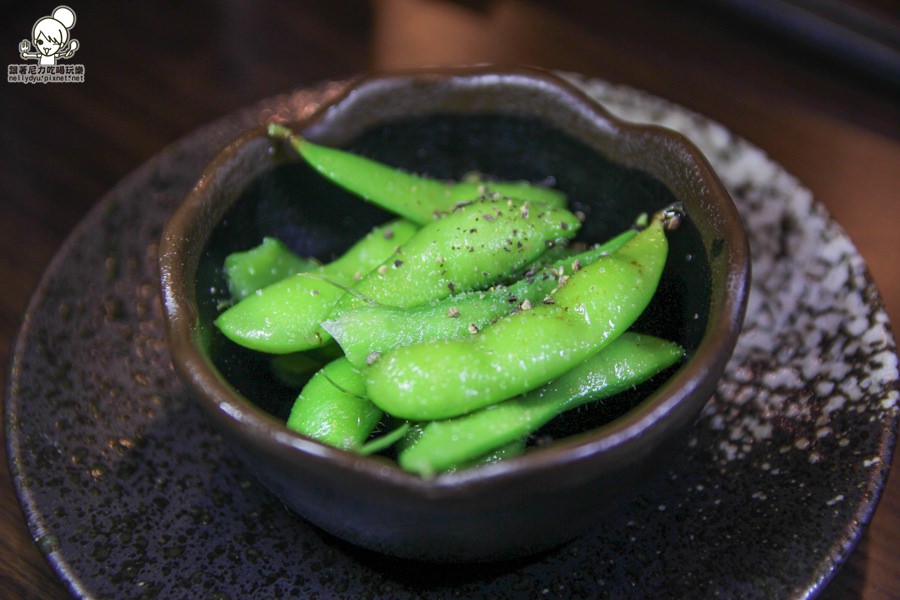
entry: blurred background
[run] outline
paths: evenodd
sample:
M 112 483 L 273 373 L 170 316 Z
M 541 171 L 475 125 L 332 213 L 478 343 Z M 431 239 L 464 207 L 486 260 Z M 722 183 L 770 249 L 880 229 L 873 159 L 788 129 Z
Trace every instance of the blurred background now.
M 84 85 L 4 85 L 0 100 L 7 158 L 1 168 L 15 174 L 64 158 L 53 174 L 19 189 L 5 189 L 24 205 L 82 192 L 61 205 L 56 226 L 61 233 L 71 227 L 94 201 L 120 178 L 162 148 L 199 125 L 259 99 L 323 79 L 344 77 L 360 71 L 458 63 L 526 64 L 575 71 L 644 89 L 709 116 L 755 143 L 807 183 L 843 225 L 881 238 L 880 251 L 900 263 L 900 244 L 892 243 L 897 220 L 883 210 L 877 216 L 841 202 L 849 190 L 870 197 L 886 193 L 895 200 L 897 186 L 876 189 L 870 170 L 883 166 L 895 171 L 900 124 L 900 5 L 890 0 L 686 0 L 570 0 L 550 2 L 527 0 L 332 0 L 328 2 L 213 0 L 188 1 L 69 2 L 79 17 L 71 33 L 82 44 L 72 61 L 86 65 Z M 18 63 L 17 43 L 27 37 L 37 16 L 49 13 L 55 3 L 5 0 L 2 5 L 2 54 L 6 63 Z M 900 272 L 876 273 L 885 294 L 900 293 Z M 89 137 L 65 136 L 81 127 Z M 33 258 L 36 269 L 47 256 Z M 852 128 L 852 140 L 841 135 Z
M 597 0 L 337 0 L 323 1 L 245 0 L 158 1 L 64 0 L 78 15 L 71 34 L 81 45 L 70 62 L 85 65 L 84 84 L 0 84 L 0 115 L 3 155 L 0 170 L 0 361 L 5 365 L 30 292 L 66 236 L 108 189 L 160 150 L 200 126 L 258 100 L 316 82 L 373 70 L 474 63 L 523 64 L 573 71 L 646 90 L 714 119 L 758 146 L 807 185 L 858 245 L 881 291 L 893 323 L 900 322 L 900 141 L 900 4 L 894 0 Z M 897 598 L 900 591 L 896 536 L 900 534 L 900 484 L 895 473 L 866 536 L 825 596 L 829 598 Z M 65 597 L 28 534 L 15 500 L 5 460 L 0 467 L 0 581 L 43 598 Z M 0 0 L 0 59 L 7 64 L 19 63 L 18 42 L 29 38 L 35 20 L 52 12 L 58 2 Z

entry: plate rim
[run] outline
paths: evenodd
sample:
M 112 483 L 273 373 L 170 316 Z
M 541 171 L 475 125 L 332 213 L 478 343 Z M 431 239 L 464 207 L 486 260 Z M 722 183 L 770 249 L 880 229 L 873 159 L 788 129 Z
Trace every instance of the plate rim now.
M 94 597 L 68 559 L 40 541 L 48 534 L 44 531 L 43 516 L 25 483 L 19 465 L 21 442 L 17 404 L 22 402 L 18 388 L 18 374 L 34 317 L 47 293 L 48 284 L 71 257 L 73 250 L 92 226 L 102 221 L 103 214 L 115 203 L 118 193 L 147 178 L 166 158 L 183 151 L 193 152 L 191 148 L 220 129 L 238 128 L 238 124 L 253 120 L 264 107 L 282 107 L 298 94 L 315 92 L 318 102 L 323 102 L 329 86 L 344 85 L 349 79 L 320 81 L 265 98 L 253 104 L 230 112 L 194 129 L 163 148 L 130 172 L 99 198 L 68 234 L 56 250 L 33 287 L 10 346 L 3 401 L 5 440 L 10 478 L 29 532 L 49 566 L 71 593 L 79 597 Z M 843 536 L 843 543 L 830 546 L 832 552 L 820 556 L 816 563 L 817 569 L 805 580 L 812 585 L 797 590 L 797 597 L 815 597 L 827 588 L 859 543 L 872 520 L 884 490 L 892 465 L 900 421 L 900 415 L 895 411 L 893 418 L 881 424 L 880 464 L 868 471 L 868 476 L 859 480 L 866 481 L 864 500 L 857 504 Z M 762 153 L 767 161 L 792 178 L 800 189 L 808 191 L 803 184 L 779 163 L 771 159 L 765 151 L 712 119 L 666 99 L 633 87 L 575 73 L 557 73 L 573 80 L 579 86 L 600 85 L 612 91 L 652 102 L 724 129 L 747 147 Z M 843 227 L 831 216 L 826 207 L 813 198 L 812 208 L 821 212 L 822 218 L 852 245 L 854 253 L 859 256 L 858 250 Z M 883 299 L 866 264 L 863 260 L 865 282 L 876 290 L 872 309 L 886 313 Z M 892 339 L 891 352 L 897 356 L 896 338 L 887 319 L 885 325 Z M 589 96 L 602 103 L 596 92 L 588 91 Z M 613 108 L 609 111 L 621 118 Z

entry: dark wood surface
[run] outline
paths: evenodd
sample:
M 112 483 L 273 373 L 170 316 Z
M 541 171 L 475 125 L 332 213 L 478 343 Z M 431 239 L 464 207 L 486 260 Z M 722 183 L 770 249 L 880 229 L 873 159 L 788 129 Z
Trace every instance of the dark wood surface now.
M 744 20 L 717 3 L 654 1 L 590 2 L 404 0 L 304 2 L 274 1 L 120 2 L 67 2 L 78 14 L 73 34 L 82 45 L 72 62 L 86 65 L 85 83 L 30 85 L 3 82 L 0 103 L 4 153 L 0 173 L 0 360 L 7 365 L 14 337 L 33 287 L 66 236 L 108 189 L 158 151 L 199 126 L 261 98 L 307 84 L 372 69 L 481 62 L 534 65 L 571 70 L 644 89 L 709 116 L 758 145 L 805 183 L 851 236 L 868 263 L 894 324 L 900 322 L 900 135 L 900 89 L 888 79 Z M 872 600 L 900 597 L 900 478 L 894 473 L 865 536 L 824 596 Z M 31 538 L 16 500 L 4 452 L 0 467 L 0 598 L 63 598 L 67 595 Z M 0 55 L 6 63 L 19 63 L 17 43 L 30 35 L 32 24 L 56 4 L 0 0 Z M 900 14 L 891 2 L 847 2 L 888 24 L 900 24 Z

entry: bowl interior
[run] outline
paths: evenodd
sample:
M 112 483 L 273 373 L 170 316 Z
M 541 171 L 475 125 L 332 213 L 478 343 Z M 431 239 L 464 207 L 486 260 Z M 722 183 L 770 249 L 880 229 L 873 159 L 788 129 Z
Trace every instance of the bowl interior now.
M 572 208 L 587 215 L 578 239 L 587 243 L 601 242 L 630 226 L 640 212 L 652 213 L 678 200 L 670 188 L 646 171 L 606 157 L 597 148 L 559 124 L 540 116 L 504 113 L 493 107 L 470 111 L 439 110 L 434 113 L 391 118 L 345 128 L 340 120 L 319 122 L 305 129 L 309 138 L 338 145 L 397 167 L 439 178 L 457 179 L 475 171 L 499 179 L 523 179 L 550 183 L 568 194 Z M 221 267 L 228 253 L 257 245 L 265 235 L 277 237 L 301 254 L 329 260 L 378 223 L 391 216 L 333 186 L 283 148 L 278 148 L 270 167 L 248 181 L 211 234 L 200 259 L 197 272 L 197 302 L 201 328 L 208 331 L 208 352 L 214 364 L 231 385 L 257 406 L 278 419 L 284 420 L 298 391 L 281 385 L 271 374 L 269 357 L 240 348 L 225 339 L 211 324 L 226 296 Z M 679 342 L 690 352 L 698 346 L 706 330 L 709 314 L 712 280 L 709 239 L 705 240 L 688 204 L 689 217 L 670 236 L 671 252 L 657 296 L 634 329 Z M 659 378 L 635 391 L 567 415 L 546 428 L 533 439 L 537 442 L 595 428 L 624 413 L 659 383 Z

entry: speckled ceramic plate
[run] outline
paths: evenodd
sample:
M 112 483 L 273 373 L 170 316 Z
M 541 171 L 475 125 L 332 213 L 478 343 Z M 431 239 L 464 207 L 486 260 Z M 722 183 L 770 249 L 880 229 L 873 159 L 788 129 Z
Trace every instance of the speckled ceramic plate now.
M 871 516 L 887 473 L 898 421 L 897 356 L 878 293 L 853 245 L 804 188 L 760 151 L 709 120 L 633 90 L 575 78 L 613 112 L 628 119 L 660 123 L 682 131 L 703 149 L 733 194 L 751 235 L 754 279 L 746 325 L 724 380 L 669 470 L 651 483 L 640 496 L 572 544 L 524 561 L 473 567 L 429 567 L 381 557 L 340 543 L 293 516 L 243 469 L 208 427 L 170 367 L 158 299 L 156 245 L 164 221 L 216 150 L 238 133 L 274 115 L 300 117 L 340 90 L 340 84 L 326 84 L 269 100 L 205 128 L 169 148 L 118 185 L 80 225 L 54 260 L 32 301 L 15 348 L 7 397 L 7 432 L 12 471 L 31 531 L 53 566 L 75 595 L 100 598 L 429 597 L 703 597 L 805 598 L 821 590 L 851 550 Z

